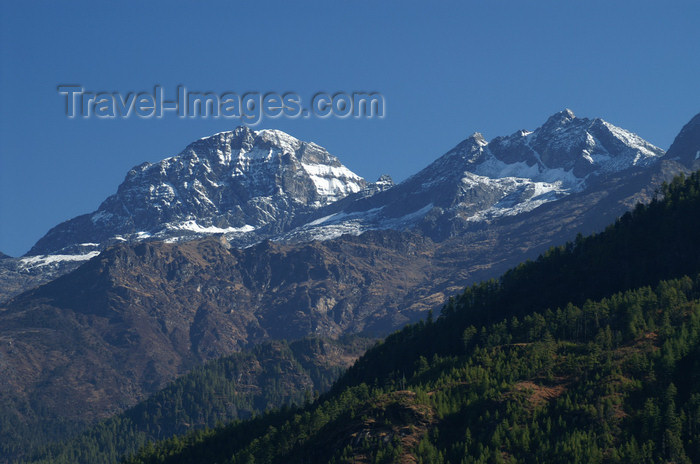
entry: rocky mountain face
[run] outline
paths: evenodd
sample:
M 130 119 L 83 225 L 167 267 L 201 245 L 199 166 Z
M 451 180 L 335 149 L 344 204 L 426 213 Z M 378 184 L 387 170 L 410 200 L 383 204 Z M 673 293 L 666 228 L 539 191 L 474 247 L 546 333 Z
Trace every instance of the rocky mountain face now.
M 311 334 L 337 336 L 342 333 L 365 332 L 383 333 L 421 315 L 427 307 L 418 303 L 412 308 L 404 303 L 408 295 L 398 295 L 396 290 L 416 288 L 426 281 L 430 246 L 417 236 L 407 238 L 396 232 L 365 241 L 355 237 L 296 246 L 266 242 L 244 250 L 232 249 L 225 241 L 213 238 L 176 244 L 149 242 L 137 244 L 117 244 L 69 274 L 19 296 L 0 309 L 0 372 L 7 381 L 0 385 L 1 400 L 27 421 L 92 420 L 123 409 L 204 361 L 217 358 L 268 339 L 296 339 Z
M 700 169 L 700 113 L 688 122 L 682 129 L 667 152 L 667 158 L 678 161 L 694 170 Z
M 236 246 L 246 246 L 274 236 L 313 211 L 354 193 L 359 197 L 372 195 L 393 185 L 390 177 L 384 176 L 375 183 L 369 183 L 349 170 L 323 148 L 311 142 L 303 142 L 280 131 L 272 130 L 253 131 L 243 126 L 232 131 L 219 133 L 192 143 L 178 155 L 153 164 L 145 163 L 130 170 L 115 194 L 106 199 L 95 212 L 77 217 L 56 226 L 37 242 L 24 258 L 0 260 L 0 302 L 70 271 L 108 246 L 122 242 L 133 243 L 149 240 L 186 240 L 224 233 Z
M 369 187 L 366 181 L 346 168 L 323 148 L 313 143 L 302 142 L 280 131 L 272 130 L 253 131 L 244 126 L 230 132 L 223 132 L 194 142 L 178 155 L 153 164 L 146 163 L 131 169 L 116 193 L 103 202 L 96 212 L 74 218 L 55 227 L 32 248 L 27 255 L 75 254 L 102 248 L 106 245 L 121 241 L 133 242 L 148 239 L 185 239 L 208 234 L 225 233 L 242 244 L 260 237 L 268 236 L 287 228 L 294 218 Z

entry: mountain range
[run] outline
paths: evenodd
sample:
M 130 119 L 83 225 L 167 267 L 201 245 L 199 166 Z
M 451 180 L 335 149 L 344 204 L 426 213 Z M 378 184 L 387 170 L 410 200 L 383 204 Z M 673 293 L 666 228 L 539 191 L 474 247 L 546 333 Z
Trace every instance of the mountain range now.
M 311 335 L 336 338 L 345 332 L 380 337 L 441 307 L 450 295 L 477 281 L 495 277 L 516 264 L 581 234 L 597 232 L 640 202 L 649 203 L 665 181 L 699 166 L 700 128 L 698 115 L 683 129 L 667 152 L 600 119 L 577 118 L 567 109 L 550 117 L 541 127 L 486 141 L 479 133 L 470 136 L 420 172 L 396 185 L 386 176 L 371 184 L 350 171 L 324 149 L 275 130 L 255 131 L 242 127 L 196 141 L 175 157 L 131 169 L 117 191 L 94 212 L 56 225 L 24 257 L 0 259 L 0 290 L 6 302 L 0 304 L 0 371 L 9 379 L 0 392 L 8 417 L 25 424 L 54 428 L 63 421 L 84 425 L 124 409 L 200 364 L 271 339 L 293 339 Z
M 212 362 L 180 379 L 132 409 L 103 422 L 62 445 L 45 448 L 31 463 L 78 464 L 115 461 L 142 446 L 138 454 L 125 460 L 134 464 L 176 463 L 401 462 L 574 462 L 696 462 L 700 454 L 697 447 L 700 397 L 697 378 L 700 355 L 700 237 L 697 233 L 700 207 L 700 177 L 697 172 L 688 178 L 676 177 L 649 206 L 641 204 L 598 234 L 554 247 L 534 261 L 522 263 L 500 277 L 474 285 L 450 299 L 437 318 L 430 316 L 393 334 L 369 350 L 320 398 L 286 406 L 242 422 L 233 422 L 198 432 L 186 423 L 203 420 L 205 411 L 218 415 L 230 408 L 245 404 L 251 385 L 236 383 L 248 361 L 253 375 L 261 375 L 270 364 L 292 379 L 304 379 L 304 368 L 288 364 L 295 354 L 261 345 L 253 359 L 249 353 Z M 310 340 L 296 344 L 308 361 L 309 351 L 328 350 L 329 343 Z M 161 431 L 184 427 L 188 434 L 169 438 Z M 290 385 L 277 394 L 299 391 Z M 143 446 L 150 437 L 161 442 Z M 270 380 L 262 382 L 268 392 Z
M 552 248 L 534 262 L 525 262 L 496 279 L 476 284 L 452 298 L 438 316 L 401 329 L 368 351 L 319 400 L 292 408 L 282 408 L 249 420 L 178 436 L 145 447 L 124 461 L 130 464 L 345 463 L 571 463 L 691 463 L 699 461 L 700 386 L 700 237 L 697 233 L 700 215 L 700 175 L 696 172 L 688 178 L 680 176 L 663 188 L 661 197 L 626 214 L 601 233 Z
M 600 119 L 577 118 L 569 109 L 551 116 L 542 126 L 532 131 L 523 130 L 488 142 L 477 132 L 416 174 L 396 186 L 388 175 L 371 184 L 348 169 L 322 147 L 275 130 L 254 131 L 246 127 L 205 137 L 189 145 L 179 154 L 156 163 L 144 163 L 130 170 L 115 194 L 106 199 L 95 212 L 74 218 L 52 228 L 22 259 L 0 259 L 0 301 L 61 275 L 114 244 L 158 240 L 173 242 L 223 234 L 233 247 L 244 247 L 267 240 L 297 243 L 335 238 L 345 234 L 357 235 L 369 230 L 414 230 L 436 241 L 443 241 L 502 219 L 522 214 L 577 193 L 602 189 L 594 185 L 624 171 L 677 171 L 692 165 L 695 155 L 671 156 L 635 135 Z M 675 159 L 677 166 L 668 166 L 669 159 Z
M 657 164 L 665 152 L 631 133 L 599 119 L 576 118 L 569 109 L 551 116 L 542 126 L 531 132 L 523 130 L 488 142 L 477 132 L 421 171 L 395 187 L 387 176 L 372 184 L 352 172 L 321 147 L 275 130 L 254 131 L 244 126 L 190 143 L 180 154 L 154 164 L 146 163 L 131 169 L 115 194 L 107 198 L 94 213 L 76 217 L 53 228 L 32 247 L 27 256 L 60 255 L 89 254 L 115 243 L 153 240 L 180 241 L 213 234 L 224 234 L 233 246 L 244 246 L 267 239 L 297 242 L 338 237 L 344 233 L 358 234 L 369 229 L 407 230 L 425 222 L 433 236 L 444 238 L 455 235 L 471 223 L 478 223 L 500 217 L 516 215 L 585 189 L 597 178 L 636 167 L 644 168 Z

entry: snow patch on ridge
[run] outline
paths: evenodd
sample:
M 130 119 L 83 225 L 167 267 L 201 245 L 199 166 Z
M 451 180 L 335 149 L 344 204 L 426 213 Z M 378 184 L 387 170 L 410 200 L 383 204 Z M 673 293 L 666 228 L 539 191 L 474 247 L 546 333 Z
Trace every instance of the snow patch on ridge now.
M 277 239 L 279 241 L 296 241 L 327 240 L 334 239 L 346 234 L 359 235 L 370 230 L 384 230 L 388 229 L 401 230 L 409 226 L 422 218 L 434 208 L 434 204 L 430 203 L 415 211 L 399 217 L 394 218 L 381 216 L 384 206 L 364 211 L 347 213 L 342 212 L 323 217 L 295 229 Z
M 200 234 L 217 234 L 240 233 L 245 233 L 254 231 L 256 228 L 251 225 L 245 225 L 241 227 L 233 227 L 221 228 L 213 226 L 203 226 L 199 224 L 194 220 L 190 220 L 176 224 L 169 224 L 165 227 L 169 230 L 177 230 L 194 232 Z
M 641 159 L 643 161 L 649 161 L 649 158 L 656 158 L 661 156 L 653 151 L 648 147 L 656 148 L 637 135 L 613 125 L 603 120 L 602 123 L 617 139 L 621 140 L 624 144 L 634 148 L 640 152 L 641 156 L 635 159 L 633 164 L 637 165 Z
M 491 178 L 470 173 L 466 173 L 462 181 L 467 187 L 486 186 L 500 193 L 500 199 L 492 205 L 465 218 L 468 222 L 477 222 L 507 216 L 512 216 L 530 211 L 548 202 L 554 201 L 567 195 L 572 191 L 564 187 L 564 183 L 560 180 L 553 182 L 535 181 L 534 183 L 531 179 L 514 177 Z
M 333 166 L 327 165 L 302 163 L 301 165 L 304 170 L 310 177 L 314 184 L 319 195 L 326 197 L 334 201 L 353 193 L 359 192 L 362 188 L 363 179 L 348 169 L 344 166 Z
M 73 254 L 69 255 L 63 254 L 39 255 L 22 258 L 20 258 L 20 269 L 25 270 L 34 269 L 45 266 L 55 264 L 66 262 L 79 262 L 88 260 L 99 255 L 100 251 L 93 251 L 85 254 Z

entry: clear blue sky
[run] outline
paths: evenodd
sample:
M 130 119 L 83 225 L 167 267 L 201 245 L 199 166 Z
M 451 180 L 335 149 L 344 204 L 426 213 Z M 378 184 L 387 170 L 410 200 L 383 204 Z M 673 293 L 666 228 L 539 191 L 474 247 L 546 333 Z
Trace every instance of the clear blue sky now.
M 131 166 L 177 154 L 192 140 L 237 126 L 236 119 L 66 119 L 57 84 L 80 83 L 87 89 L 125 92 L 148 90 L 158 83 L 171 90 L 179 83 L 199 91 L 294 91 L 306 96 L 318 91 L 375 90 L 385 95 L 388 110 L 384 120 L 282 119 L 264 122 L 256 128 L 278 128 L 326 147 L 351 169 L 372 181 L 384 172 L 399 181 L 423 167 L 476 130 L 489 138 L 539 126 L 551 114 L 568 106 L 579 116 L 600 117 L 634 132 L 666 150 L 683 124 L 700 111 L 700 3 L 692 1 L 567 1 L 373 2 L 157 1 L 2 2 L 0 14 L 0 83 L 3 89 L 0 113 L 0 251 L 20 256 L 51 227 L 78 214 L 91 212 L 118 186 Z

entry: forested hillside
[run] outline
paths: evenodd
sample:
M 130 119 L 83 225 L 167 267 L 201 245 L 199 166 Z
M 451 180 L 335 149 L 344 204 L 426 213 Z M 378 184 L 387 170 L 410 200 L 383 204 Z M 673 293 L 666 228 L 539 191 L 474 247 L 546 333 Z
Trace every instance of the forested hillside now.
M 203 463 L 382 462 L 462 463 L 483 462 L 700 462 L 700 352 L 700 176 L 695 174 L 666 186 L 659 199 L 626 215 L 602 233 L 549 251 L 536 261 L 523 264 L 497 280 L 476 285 L 448 303 L 439 317 L 406 327 L 363 356 L 325 396 L 301 408 L 280 410 L 254 419 L 189 434 L 146 447 L 128 463 Z
M 361 354 L 372 344 L 374 340 L 357 337 L 345 337 L 338 340 L 308 338 L 293 342 L 278 341 L 257 345 L 252 349 L 213 361 L 195 369 L 144 401 L 122 413 L 100 423 L 63 444 L 58 443 L 47 446 L 35 445 L 35 455 L 24 462 L 41 463 L 45 462 L 75 464 L 105 464 L 119 461 L 123 455 L 132 453 L 149 441 L 160 440 L 190 430 L 208 427 L 238 419 L 246 419 L 270 409 L 292 404 L 304 404 L 328 389 L 336 378 Z M 11 424 L 1 424 L 5 434 L 12 432 Z

